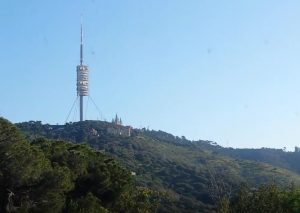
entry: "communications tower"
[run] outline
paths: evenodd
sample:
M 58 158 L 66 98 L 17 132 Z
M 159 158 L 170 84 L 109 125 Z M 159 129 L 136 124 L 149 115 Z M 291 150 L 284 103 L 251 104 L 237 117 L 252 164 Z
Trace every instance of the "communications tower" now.
M 82 23 L 81 25 L 81 34 L 80 53 L 80 65 L 77 66 L 77 96 L 79 96 L 80 100 L 80 121 L 83 121 L 83 100 L 84 96 L 88 96 L 89 94 L 89 85 L 88 70 L 88 66 L 83 64 L 83 34 Z

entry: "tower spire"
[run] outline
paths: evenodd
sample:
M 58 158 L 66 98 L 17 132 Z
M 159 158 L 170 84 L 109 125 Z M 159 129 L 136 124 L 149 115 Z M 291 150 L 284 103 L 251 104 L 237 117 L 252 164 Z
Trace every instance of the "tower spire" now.
M 82 21 L 81 22 L 81 36 L 80 51 L 80 65 L 83 65 L 83 34 Z

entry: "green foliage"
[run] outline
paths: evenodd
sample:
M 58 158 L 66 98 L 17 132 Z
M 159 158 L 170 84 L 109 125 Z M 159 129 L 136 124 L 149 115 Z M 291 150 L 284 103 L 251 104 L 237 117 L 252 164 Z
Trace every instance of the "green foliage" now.
M 34 139 L 30 144 L 26 141 L 14 126 L 4 119 L 0 118 L 0 212 L 43 212 L 47 213 L 62 212 L 104 212 L 121 212 L 124 208 L 131 212 L 148 212 L 150 196 L 139 197 L 136 201 L 136 193 L 124 195 L 130 191 L 134 192 L 138 190 L 134 184 L 130 172 L 123 168 L 114 160 L 98 151 L 96 151 L 85 145 L 76 145 L 62 141 L 53 141 L 40 138 Z M 121 202 L 123 205 L 116 205 Z M 39 125 L 39 129 L 43 128 Z
M 7 150 L 14 144 L 24 139 L 15 126 L 10 124 L 8 121 L 0 117 L 0 143 L 1 151 L 2 153 Z
M 0 162 L 2 170 L 4 174 L 4 178 L 7 186 L 13 185 L 17 187 L 26 184 L 24 185 L 37 181 L 40 177 L 42 172 L 50 169 L 49 163 L 46 159 L 41 150 L 31 147 L 29 143 L 22 141 L 18 141 L 20 142 L 14 144 L 10 149 L 6 151 L 4 155 L 1 156 L 1 160 Z
M 156 212 L 161 202 L 161 198 L 162 199 L 167 197 L 162 193 L 157 192 L 147 188 L 143 188 L 139 187 L 138 189 L 132 190 L 124 191 L 121 196 L 120 201 L 121 202 L 115 203 L 114 209 L 123 209 L 124 212 L 132 213 L 137 212 L 142 212 L 147 213 Z
M 28 211 L 37 212 L 54 213 L 63 211 L 66 204 L 66 198 L 64 193 L 59 190 L 44 188 L 45 190 L 38 193 L 36 191 L 32 191 L 32 196 L 28 199 L 32 199 L 31 202 L 35 202 L 37 204 L 29 206 L 25 206 L 30 210 Z M 21 202 L 21 207 L 23 207 L 22 203 Z
M 230 201 L 225 197 L 220 203 L 221 204 L 226 200 L 226 205 L 219 205 L 219 212 L 241 213 L 239 212 L 247 213 L 296 213 L 300 212 L 300 189 L 294 186 L 287 188 L 281 188 L 274 184 L 269 184 L 258 187 L 260 188 L 250 188 L 245 185 L 242 185 L 237 193 L 232 197 Z
M 72 199 L 69 203 L 69 206 L 67 212 L 68 213 L 108 213 L 109 211 L 101 206 L 101 201 L 95 196 L 91 193 L 88 193 L 87 195 L 81 198 L 80 198 L 76 201 L 72 201 Z

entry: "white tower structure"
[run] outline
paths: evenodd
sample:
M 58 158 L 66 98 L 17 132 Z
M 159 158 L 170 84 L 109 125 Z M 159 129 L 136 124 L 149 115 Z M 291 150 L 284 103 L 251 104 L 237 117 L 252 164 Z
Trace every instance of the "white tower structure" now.
M 88 70 L 88 66 L 83 64 L 83 34 L 82 23 L 81 25 L 81 34 L 80 53 L 80 65 L 77 66 L 77 96 L 79 96 L 80 100 L 80 121 L 83 121 L 83 97 L 89 95 L 89 85 Z

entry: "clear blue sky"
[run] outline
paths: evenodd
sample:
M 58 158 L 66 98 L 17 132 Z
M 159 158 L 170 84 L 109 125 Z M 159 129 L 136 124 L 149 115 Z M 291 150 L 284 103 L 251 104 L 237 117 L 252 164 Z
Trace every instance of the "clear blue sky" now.
M 184 135 L 190 139 L 199 139 L 212 140 L 224 146 L 239 147 L 271 147 L 292 149 L 300 143 L 300 1 L 264 0 L 241 1 L 237 0 L 218 1 L 214 0 L 73 0 L 29 0 L 25 1 L 2 0 L 0 10 L 1 77 L 0 92 L 0 115 L 14 122 L 33 120 L 40 120 L 46 123 L 64 123 L 68 113 L 76 96 L 76 66 L 79 62 L 80 17 L 83 13 L 85 37 L 85 62 L 90 67 L 90 94 L 101 110 L 103 118 L 109 120 L 117 113 L 122 117 L 125 123 L 137 127 L 146 127 L 163 130 L 179 136 Z M 86 118 L 95 119 L 101 117 L 90 101 Z M 71 115 L 70 120 L 74 121 L 75 117 Z

